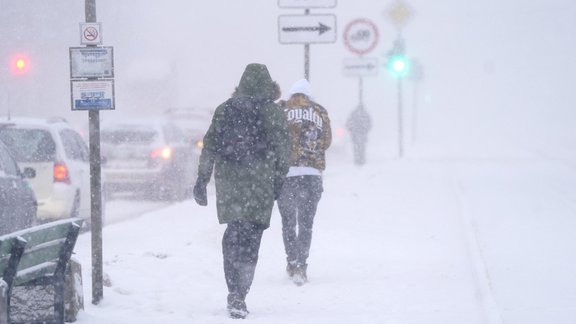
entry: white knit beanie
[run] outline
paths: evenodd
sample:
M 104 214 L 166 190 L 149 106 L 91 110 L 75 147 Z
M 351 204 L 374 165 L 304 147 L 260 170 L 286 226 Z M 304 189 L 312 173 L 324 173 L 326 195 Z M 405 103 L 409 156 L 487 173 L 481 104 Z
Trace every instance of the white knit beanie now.
M 311 86 L 307 79 L 301 79 L 299 80 L 293 84 L 289 91 L 289 95 L 291 96 L 298 93 L 303 94 L 310 98 L 312 98 Z

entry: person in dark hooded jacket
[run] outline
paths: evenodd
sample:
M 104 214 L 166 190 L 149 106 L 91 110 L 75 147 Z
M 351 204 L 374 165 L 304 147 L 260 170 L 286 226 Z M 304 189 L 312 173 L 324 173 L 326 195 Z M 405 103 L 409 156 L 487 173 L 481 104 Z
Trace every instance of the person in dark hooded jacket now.
M 229 292 L 227 309 L 231 318 L 245 318 L 248 313 L 245 301 L 253 280 L 263 231 L 269 227 L 273 205 L 279 193 L 289 166 L 290 144 L 286 118 L 274 101 L 280 97 L 280 89 L 277 83 L 272 80 L 265 65 L 253 63 L 247 66 L 232 97 L 216 108 L 210 127 L 204 137 L 204 146 L 201 153 L 197 179 L 194 189 L 194 196 L 197 203 L 203 206 L 207 205 L 206 188 L 214 169 L 217 214 L 219 222 L 227 225 L 222 241 L 225 277 Z M 237 126 L 230 124 L 230 114 L 242 115 L 237 109 L 250 110 L 258 120 L 260 152 L 232 158 L 227 153 L 227 139 Z

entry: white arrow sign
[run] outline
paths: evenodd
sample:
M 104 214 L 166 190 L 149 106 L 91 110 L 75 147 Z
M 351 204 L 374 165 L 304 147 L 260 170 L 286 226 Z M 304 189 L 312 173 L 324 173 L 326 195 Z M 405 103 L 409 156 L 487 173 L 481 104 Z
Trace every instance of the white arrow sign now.
M 378 58 L 372 57 L 360 57 L 358 58 L 349 58 L 344 60 L 343 70 L 344 76 L 374 76 L 378 74 Z
M 278 6 L 281 8 L 332 8 L 336 6 L 336 0 L 278 0 Z
M 295 44 L 318 43 L 332 43 L 336 42 L 336 15 L 281 15 L 278 20 L 279 30 L 279 42 L 283 44 Z

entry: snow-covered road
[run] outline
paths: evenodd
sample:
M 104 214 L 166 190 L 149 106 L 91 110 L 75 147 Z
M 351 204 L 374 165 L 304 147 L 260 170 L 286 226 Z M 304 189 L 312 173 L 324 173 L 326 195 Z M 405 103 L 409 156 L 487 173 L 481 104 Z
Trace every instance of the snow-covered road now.
M 563 162 L 543 160 L 464 160 L 406 159 L 381 161 L 359 168 L 343 164 L 333 164 L 325 174 L 325 190 L 317 215 L 309 268 L 310 284 L 297 288 L 286 277 L 279 216 L 275 209 L 271 228 L 265 232 L 255 280 L 247 301 L 251 313 L 247 321 L 254 323 L 308 323 L 473 324 L 478 323 L 499 324 L 576 323 L 575 243 L 576 203 L 573 197 L 576 187 L 576 171 Z M 78 324 L 110 323 L 228 323 L 225 308 L 226 290 L 222 272 L 220 239 L 224 228 L 215 219 L 214 195 L 210 195 L 207 209 L 188 201 L 143 213 L 140 217 L 126 217 L 157 206 L 125 201 L 113 202 L 107 210 L 107 225 L 104 230 L 104 269 L 112 284 L 105 288 L 104 299 L 99 306 L 90 305 L 90 234 L 80 236 L 75 255 L 83 264 L 86 308 L 79 316 Z

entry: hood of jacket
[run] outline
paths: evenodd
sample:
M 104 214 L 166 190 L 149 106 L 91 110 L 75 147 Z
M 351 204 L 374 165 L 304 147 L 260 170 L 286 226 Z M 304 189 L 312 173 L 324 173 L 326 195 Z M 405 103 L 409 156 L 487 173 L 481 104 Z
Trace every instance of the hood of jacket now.
M 250 97 L 258 101 L 267 100 L 276 101 L 280 96 L 280 89 L 277 83 L 273 81 L 265 65 L 256 63 L 252 63 L 247 65 L 238 86 L 235 91 L 234 96 L 236 97 L 241 96 Z

